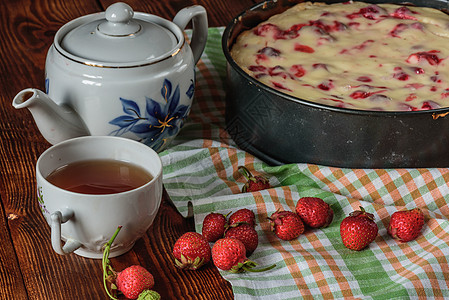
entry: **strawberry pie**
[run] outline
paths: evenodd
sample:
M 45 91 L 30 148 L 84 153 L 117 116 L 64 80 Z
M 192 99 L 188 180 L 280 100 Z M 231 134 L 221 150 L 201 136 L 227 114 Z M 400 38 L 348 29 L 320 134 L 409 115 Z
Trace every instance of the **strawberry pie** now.
M 331 4 L 305 2 L 297 5 L 280 14 L 275 15 L 251 30 L 243 32 L 238 38 L 231 51 L 232 58 L 249 74 L 266 85 L 299 98 L 327 105 L 362 110 L 405 111 L 426 110 L 449 106 L 449 67 L 447 60 L 449 53 L 449 16 L 437 9 L 389 4 L 369 4 L 361 2 L 350 2 Z

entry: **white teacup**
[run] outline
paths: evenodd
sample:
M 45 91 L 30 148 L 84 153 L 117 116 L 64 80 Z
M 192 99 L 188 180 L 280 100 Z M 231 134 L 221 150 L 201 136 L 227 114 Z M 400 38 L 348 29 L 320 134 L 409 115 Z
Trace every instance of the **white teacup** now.
M 130 250 L 138 239 L 144 235 L 154 220 L 160 206 L 162 195 L 162 163 L 157 153 L 149 147 L 141 143 L 129 139 L 109 136 L 88 136 L 68 140 L 53 146 L 46 150 L 38 159 L 36 169 L 37 189 L 39 204 L 45 218 L 51 227 L 51 240 L 53 249 L 59 254 L 73 253 L 90 258 L 102 258 L 102 249 L 114 233 L 119 225 L 123 227 L 111 247 L 110 257 L 118 256 Z M 49 174 L 58 168 L 74 162 L 98 159 L 110 159 L 128 162 L 141 167 L 151 174 L 153 178 L 142 186 L 128 191 L 112 194 L 86 194 L 71 192 L 58 187 L 50 183 L 46 178 Z

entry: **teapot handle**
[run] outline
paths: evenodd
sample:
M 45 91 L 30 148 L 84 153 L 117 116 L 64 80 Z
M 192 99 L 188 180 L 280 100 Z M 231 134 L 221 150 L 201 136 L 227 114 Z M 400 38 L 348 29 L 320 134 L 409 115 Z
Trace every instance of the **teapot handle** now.
M 206 11 L 204 7 L 199 5 L 195 5 L 188 7 L 184 8 L 177 13 L 173 20 L 173 22 L 183 30 L 184 30 L 188 23 L 192 20 L 192 37 L 190 45 L 192 50 L 195 64 L 197 63 L 201 56 L 204 50 L 207 38 L 208 32 L 208 26 L 207 15 Z

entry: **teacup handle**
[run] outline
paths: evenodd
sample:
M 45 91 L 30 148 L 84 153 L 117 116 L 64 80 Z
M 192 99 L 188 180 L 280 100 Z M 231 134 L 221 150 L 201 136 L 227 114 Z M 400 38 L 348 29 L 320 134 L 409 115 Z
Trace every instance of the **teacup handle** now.
M 61 255 L 63 255 L 71 253 L 83 245 L 79 241 L 72 239 L 68 239 L 62 247 L 61 230 L 61 224 L 66 222 L 71 219 L 74 215 L 73 211 L 69 209 L 66 209 L 62 211 L 57 211 L 51 214 L 50 219 L 51 217 L 51 240 L 52 246 L 55 252 Z
M 201 56 L 204 50 L 206 43 L 208 32 L 208 26 L 207 15 L 206 11 L 204 7 L 199 5 L 194 5 L 182 9 L 177 13 L 173 20 L 173 22 L 181 28 L 181 30 L 184 30 L 188 23 L 192 20 L 192 37 L 190 45 L 192 50 L 195 64 L 197 63 Z

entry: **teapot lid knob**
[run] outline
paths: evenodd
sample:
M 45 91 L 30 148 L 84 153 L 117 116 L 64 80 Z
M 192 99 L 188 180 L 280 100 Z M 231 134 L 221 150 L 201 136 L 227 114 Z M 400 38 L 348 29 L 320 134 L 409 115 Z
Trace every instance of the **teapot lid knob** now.
M 135 34 L 141 30 L 141 26 L 133 20 L 134 12 L 132 8 L 127 4 L 122 2 L 118 2 L 111 5 L 106 9 L 105 14 L 106 20 L 98 25 L 97 30 L 101 33 L 110 36 L 127 36 Z

